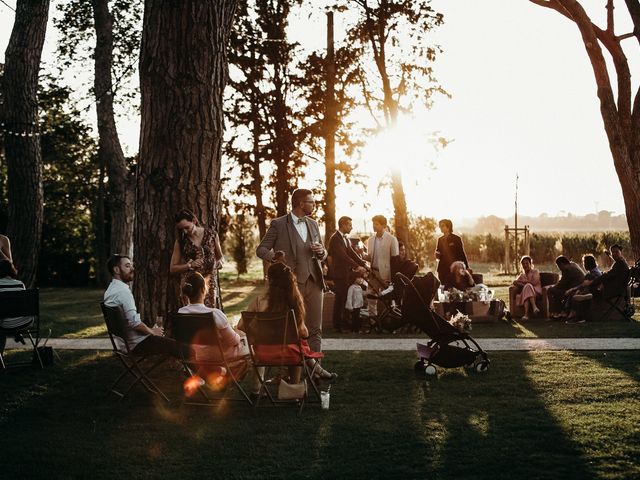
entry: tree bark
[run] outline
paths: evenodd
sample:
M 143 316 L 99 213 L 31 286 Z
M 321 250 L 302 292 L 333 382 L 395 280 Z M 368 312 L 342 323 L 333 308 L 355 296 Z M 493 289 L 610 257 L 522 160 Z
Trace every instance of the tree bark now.
M 146 0 L 144 16 L 140 66 L 141 88 L 141 140 L 139 171 L 137 182 L 137 211 L 134 238 L 135 261 L 138 267 L 134 284 L 134 293 L 138 309 L 147 321 L 176 307 L 176 300 L 173 295 L 176 277 L 169 277 L 169 264 L 176 233 L 172 214 L 184 207 L 191 208 L 204 223 L 217 226 L 220 213 L 220 169 L 223 134 L 223 92 L 227 78 L 227 60 L 226 47 L 233 21 L 236 0 Z
M 135 213 L 135 179 L 130 173 L 118 136 L 113 107 L 112 73 L 113 53 L 113 19 L 108 6 L 108 0 L 92 0 L 96 34 L 94 90 L 96 101 L 97 121 L 99 137 L 98 157 L 101 164 L 106 165 L 108 180 L 108 191 L 107 200 L 109 208 L 111 223 L 110 248 L 111 253 L 133 255 L 133 232 Z
M 15 133 L 5 135 L 5 154 L 8 172 L 8 201 L 9 205 L 7 233 L 12 243 L 14 262 L 19 271 L 19 277 L 29 289 L 35 282 L 42 233 L 43 211 L 42 160 L 38 127 L 38 101 L 37 96 L 38 76 L 48 17 L 49 0 L 17 0 L 15 21 L 5 56 L 5 68 L 3 82 L 5 103 L 4 130 Z

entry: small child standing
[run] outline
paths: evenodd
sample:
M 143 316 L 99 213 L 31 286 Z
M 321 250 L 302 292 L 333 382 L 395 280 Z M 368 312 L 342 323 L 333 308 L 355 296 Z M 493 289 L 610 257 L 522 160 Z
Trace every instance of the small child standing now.
M 344 308 L 350 312 L 351 320 L 351 328 L 352 332 L 359 332 L 361 327 L 360 311 L 364 304 L 364 297 L 362 285 L 364 284 L 364 279 L 361 275 L 355 274 L 352 283 L 349 288 L 347 293 L 347 297 Z

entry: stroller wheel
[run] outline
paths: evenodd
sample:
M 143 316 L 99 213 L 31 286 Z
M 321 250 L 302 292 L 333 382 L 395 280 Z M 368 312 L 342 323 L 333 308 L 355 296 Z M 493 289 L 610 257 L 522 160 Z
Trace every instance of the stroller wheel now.
M 489 362 L 487 361 L 482 361 L 478 363 L 477 363 L 475 367 L 476 372 L 481 373 L 483 373 L 487 371 L 489 367 Z
M 424 367 L 425 374 L 428 376 L 432 376 L 436 375 L 437 371 L 436 367 L 434 365 L 430 364 L 429 364 Z
M 421 373 L 424 371 L 425 367 L 424 361 L 422 360 L 418 360 L 414 365 L 414 371 L 417 373 Z

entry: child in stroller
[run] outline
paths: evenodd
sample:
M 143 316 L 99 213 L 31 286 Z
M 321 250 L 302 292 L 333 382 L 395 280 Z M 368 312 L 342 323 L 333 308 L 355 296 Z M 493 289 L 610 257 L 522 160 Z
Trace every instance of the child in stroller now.
M 473 338 L 467 332 L 462 332 L 452 325 L 445 319 L 432 310 L 431 305 L 440 283 L 431 272 L 423 277 L 415 277 L 411 280 L 399 272 L 396 276 L 396 283 L 401 283 L 404 287 L 404 296 L 402 306 L 402 316 L 404 320 L 410 322 L 418 327 L 432 339 L 427 343 L 418 343 L 417 348 L 420 359 L 415 365 L 415 369 L 431 375 L 436 374 L 436 366 L 447 368 L 454 368 L 463 366 L 472 367 L 479 372 L 483 372 L 488 369 L 490 362 L 487 355 Z

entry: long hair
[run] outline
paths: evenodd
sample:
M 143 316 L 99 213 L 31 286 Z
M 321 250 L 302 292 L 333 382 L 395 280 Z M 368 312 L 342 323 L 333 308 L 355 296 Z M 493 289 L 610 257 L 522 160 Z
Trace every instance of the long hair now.
M 174 222 L 177 226 L 177 224 L 184 220 L 195 223 L 196 225 L 199 223 L 197 217 L 191 210 L 187 209 L 183 209 L 174 214 Z M 178 241 L 181 253 L 185 251 L 184 250 L 186 239 L 186 235 L 182 232 L 178 232 Z
M 267 294 L 268 304 L 267 311 L 272 312 L 285 312 L 293 308 L 296 317 L 297 324 L 303 323 L 305 318 L 305 310 L 303 298 L 298 288 L 295 275 L 287 265 L 280 262 L 272 264 L 267 270 L 268 284 L 268 289 Z

